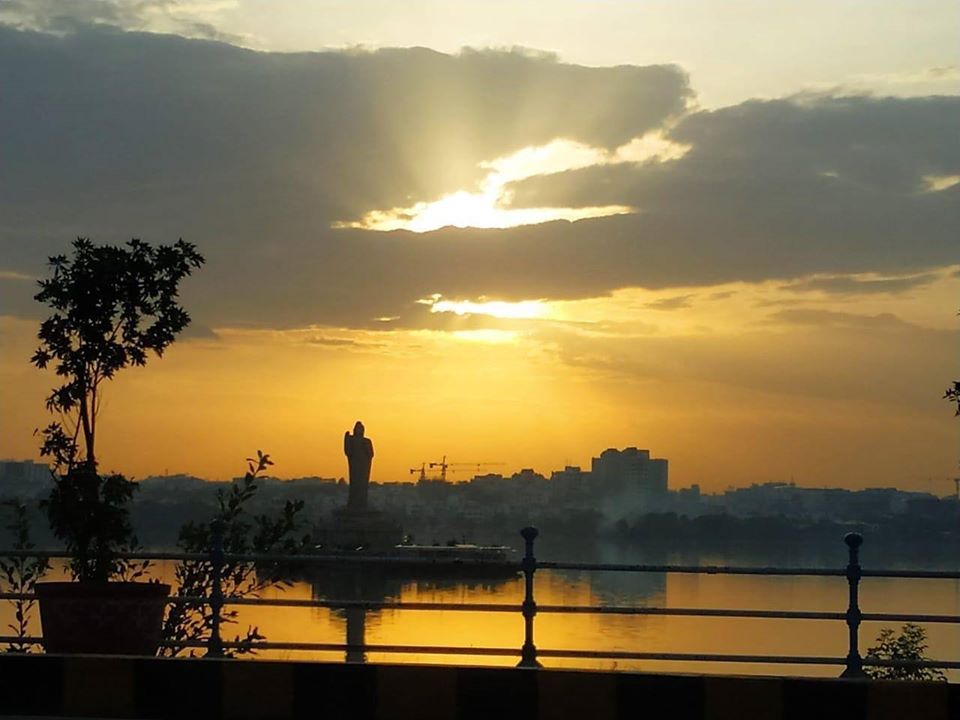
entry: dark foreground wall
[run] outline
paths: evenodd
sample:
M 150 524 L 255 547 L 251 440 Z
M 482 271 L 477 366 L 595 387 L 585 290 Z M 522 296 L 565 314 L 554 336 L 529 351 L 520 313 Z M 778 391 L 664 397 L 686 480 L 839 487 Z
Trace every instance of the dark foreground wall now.
M 602 720 L 613 718 L 684 720 L 779 720 L 837 718 L 849 719 L 950 720 L 960 719 L 960 684 L 729 677 L 553 670 L 524 670 L 405 665 L 356 665 L 302 662 L 24 656 L 0 655 L 0 715 L 118 718 L 314 718 L 331 719 L 445 718 L 495 720 L 499 718 Z

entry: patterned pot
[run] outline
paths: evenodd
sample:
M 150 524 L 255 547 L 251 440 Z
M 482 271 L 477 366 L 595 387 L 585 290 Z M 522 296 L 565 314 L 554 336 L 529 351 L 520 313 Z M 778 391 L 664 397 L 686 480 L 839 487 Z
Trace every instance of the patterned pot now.
M 43 582 L 36 585 L 36 593 L 39 603 L 44 648 L 47 653 L 74 654 L 155 655 L 160 644 L 164 610 L 171 588 L 168 584 L 129 582 L 90 583 L 65 582 Z

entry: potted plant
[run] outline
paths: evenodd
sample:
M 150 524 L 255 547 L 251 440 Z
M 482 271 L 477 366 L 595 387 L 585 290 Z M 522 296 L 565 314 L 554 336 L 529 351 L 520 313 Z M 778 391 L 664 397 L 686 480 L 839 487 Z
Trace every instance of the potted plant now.
M 53 460 L 54 486 L 44 504 L 53 534 L 64 543 L 70 556 L 68 568 L 75 582 L 43 582 L 36 585 L 46 651 L 122 654 L 154 654 L 158 647 L 168 584 L 140 582 L 147 565 L 121 557 L 137 548 L 127 507 L 138 485 L 118 473 L 100 474 L 96 451 L 97 423 L 105 383 L 124 367 L 145 365 L 151 351 L 160 356 L 191 320 L 177 301 L 179 283 L 205 262 L 194 246 L 181 240 L 172 245 L 153 246 L 134 238 L 123 246 L 97 245 L 78 237 L 71 257 L 60 255 L 49 259 L 52 276 L 39 282 L 41 290 L 34 298 L 52 308 L 52 314 L 39 326 L 40 345 L 31 362 L 42 369 L 52 365 L 62 382 L 47 398 L 47 409 L 61 417 L 43 430 L 41 454 Z

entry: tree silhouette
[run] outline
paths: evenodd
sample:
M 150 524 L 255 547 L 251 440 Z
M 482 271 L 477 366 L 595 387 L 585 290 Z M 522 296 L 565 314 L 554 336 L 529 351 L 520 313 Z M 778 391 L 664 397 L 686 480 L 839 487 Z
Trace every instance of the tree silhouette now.
M 960 416 L 960 380 L 952 382 L 952 387 L 948 387 L 944 394 L 943 398 L 956 405 L 955 416 Z
M 943 398 L 955 404 L 956 404 L 955 416 L 960 416 L 960 381 L 954 381 L 951 388 L 950 386 L 945 392 Z
M 118 551 L 136 547 L 128 506 L 137 485 L 120 474 L 100 475 L 97 470 L 96 447 L 97 418 L 102 398 L 101 385 L 126 366 L 145 366 L 150 351 L 160 356 L 191 319 L 177 301 L 179 282 L 205 261 L 192 244 L 179 240 L 176 244 L 155 247 L 134 238 L 122 247 L 95 244 L 80 237 L 73 244 L 73 256 L 59 255 L 49 259 L 53 277 L 39 281 L 40 291 L 34 298 L 52 308 L 52 314 L 39 325 L 40 345 L 30 361 L 41 370 L 54 363 L 57 376 L 63 380 L 46 399 L 47 410 L 60 414 L 61 421 L 52 423 L 42 431 L 41 455 L 54 458 L 55 484 L 44 504 L 52 530 L 71 554 L 70 570 L 78 580 L 105 582 L 116 575 L 134 580 L 147 566 L 120 559 Z
M 46 398 L 47 409 L 59 413 L 67 424 L 53 423 L 43 431 L 44 443 L 41 453 L 70 469 L 78 462 L 78 437 L 83 439 L 83 452 L 79 461 L 96 470 L 95 442 L 97 417 L 102 397 L 101 384 L 129 365 L 145 366 L 150 350 L 159 356 L 191 320 L 177 301 L 179 282 L 205 262 L 194 246 L 181 240 L 173 245 L 155 247 L 134 238 L 123 247 L 94 245 L 89 239 L 79 238 L 73 244 L 73 258 L 62 255 L 49 258 L 53 277 L 39 281 L 41 290 L 34 299 L 51 307 L 54 312 L 39 327 L 40 346 L 30 361 L 41 370 L 55 361 L 57 375 L 65 381 Z

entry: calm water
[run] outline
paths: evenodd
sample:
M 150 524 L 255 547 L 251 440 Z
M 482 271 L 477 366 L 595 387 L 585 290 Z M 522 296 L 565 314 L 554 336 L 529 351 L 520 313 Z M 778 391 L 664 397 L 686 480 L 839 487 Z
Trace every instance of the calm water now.
M 847 627 L 840 621 L 539 614 L 536 620 L 536 643 L 539 649 L 576 649 L 679 652 L 845 656 Z M 842 578 L 681 575 L 538 571 L 536 578 L 536 600 L 542 605 L 639 605 L 667 607 L 843 611 L 846 607 L 847 582 Z M 524 627 L 520 613 L 502 614 L 450 611 L 386 610 L 352 615 L 350 631 L 355 638 L 361 633 L 367 644 L 416 645 L 457 645 L 471 647 L 521 647 Z M 270 590 L 269 597 L 385 600 L 457 603 L 521 603 L 523 596 L 523 578 L 480 582 L 359 578 L 329 573 L 311 582 L 299 581 L 284 591 Z M 345 643 L 349 622 L 343 610 L 241 607 L 240 626 L 225 628 L 230 637 L 254 624 L 272 641 Z M 892 612 L 960 615 L 960 581 L 865 579 L 861 586 L 861 607 L 866 612 Z M 657 661 L 566 660 L 546 658 L 545 666 L 635 669 L 712 673 L 834 675 L 842 668 L 834 667 Z M 960 659 L 960 628 L 956 625 L 928 624 L 929 656 L 946 660 Z M 369 661 L 415 662 L 513 665 L 518 659 L 478 656 L 403 655 L 368 653 Z M 264 651 L 261 657 L 340 659 L 343 653 Z M 869 647 L 884 623 L 865 623 L 861 630 L 861 651 Z M 173 565 L 159 565 L 155 575 L 171 581 Z M 5 602 L 0 615 L 5 625 L 11 614 Z M 960 680 L 960 674 L 951 673 L 951 680 Z

